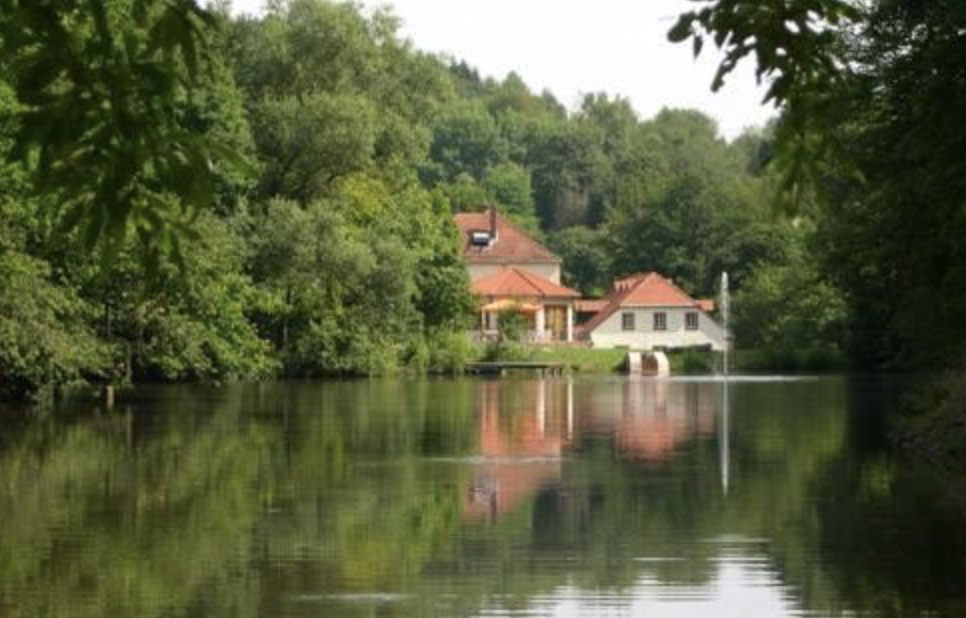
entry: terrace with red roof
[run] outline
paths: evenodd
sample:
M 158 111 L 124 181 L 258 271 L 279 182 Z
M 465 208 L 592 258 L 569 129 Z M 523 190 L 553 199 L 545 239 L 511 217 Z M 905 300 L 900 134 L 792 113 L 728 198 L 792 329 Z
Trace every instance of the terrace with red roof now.
M 561 271 L 561 259 L 491 207 L 484 212 L 460 213 L 455 216 L 455 221 L 464 239 L 464 254 L 473 289 L 480 299 L 480 317 L 478 337 L 484 340 L 498 336 L 500 314 L 513 311 L 524 314 L 530 322 L 528 339 L 533 342 L 573 341 L 575 305 L 580 293 L 560 285 Z

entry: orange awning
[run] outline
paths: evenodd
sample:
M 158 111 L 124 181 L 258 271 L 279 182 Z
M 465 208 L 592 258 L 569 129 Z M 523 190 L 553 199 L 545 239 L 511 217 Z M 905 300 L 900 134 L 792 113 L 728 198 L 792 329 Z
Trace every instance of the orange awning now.
M 523 303 L 508 299 L 501 299 L 482 306 L 482 311 L 493 313 L 504 311 L 514 311 L 524 313 L 535 313 L 539 311 L 540 306 L 530 303 Z

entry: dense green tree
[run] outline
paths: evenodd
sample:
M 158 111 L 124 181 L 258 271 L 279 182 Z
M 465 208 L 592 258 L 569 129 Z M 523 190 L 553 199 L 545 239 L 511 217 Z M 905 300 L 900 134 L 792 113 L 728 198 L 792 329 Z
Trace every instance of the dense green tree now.
M 611 281 L 609 276 L 611 269 L 603 231 L 583 226 L 571 226 L 553 234 L 549 238 L 550 247 L 563 261 L 563 279 L 565 284 L 578 290 L 590 297 L 601 297 L 609 291 Z
M 451 180 L 464 174 L 481 181 L 487 169 L 503 160 L 506 155 L 506 147 L 493 117 L 480 102 L 471 101 L 461 101 L 443 111 L 434 128 L 430 157 L 432 164 L 428 166 L 424 174 L 430 182 L 437 180 Z
M 439 184 L 438 188 L 456 211 L 470 211 L 479 210 L 481 206 L 491 203 L 493 199 L 491 193 L 472 177 L 465 173 L 460 175 L 451 182 Z
M 960 3 L 935 1 L 919 3 L 900 1 L 878 3 L 867 15 L 861 34 L 853 39 L 856 68 L 850 98 L 846 99 L 849 141 L 841 157 L 861 174 L 862 182 L 840 181 L 826 201 L 829 215 L 822 220 L 827 253 L 826 270 L 844 288 L 855 308 L 854 351 L 871 362 L 932 367 L 960 366 L 966 347 L 966 328 L 959 318 L 966 307 L 966 255 L 961 239 L 966 230 L 966 182 L 961 171 L 966 160 L 966 132 L 956 119 L 962 114 L 959 102 L 966 93 L 961 67 L 966 48 L 961 32 L 966 23 L 966 11 Z
M 237 79 L 249 95 L 258 155 L 265 162 L 259 190 L 260 197 L 288 199 L 253 208 L 250 272 L 270 300 L 258 312 L 262 330 L 275 344 L 290 374 L 387 370 L 403 362 L 437 331 L 460 327 L 470 300 L 448 201 L 416 187 L 414 180 L 431 146 L 429 121 L 454 127 L 454 139 L 460 141 L 460 106 L 449 103 L 454 91 L 446 67 L 397 39 L 395 19 L 383 11 L 364 18 L 355 7 L 311 0 L 302 0 L 274 7 L 262 19 L 237 21 L 232 30 Z M 476 198 L 461 198 L 460 182 L 474 188 L 478 179 L 461 175 L 446 193 L 456 204 L 478 205 Z M 477 169 L 453 159 L 459 169 Z
M 401 194 L 392 194 L 376 180 L 357 178 L 344 185 L 341 194 L 327 201 L 317 201 L 304 208 L 291 201 L 273 201 L 250 223 L 253 235 L 250 268 L 256 281 L 274 300 L 265 305 L 258 319 L 266 335 L 274 341 L 290 373 L 303 375 L 336 372 L 383 372 L 399 366 L 424 338 L 437 331 L 461 328 L 470 307 L 467 276 L 460 253 L 461 249 L 447 203 L 415 187 Z
M 798 191 L 797 220 L 778 217 L 771 196 L 782 191 L 784 123 L 727 143 L 709 118 L 693 111 L 664 111 L 652 120 L 640 120 L 626 99 L 599 93 L 586 96 L 571 113 L 550 94 L 533 92 L 517 74 L 488 79 L 466 64 L 421 53 L 398 35 L 398 22 L 388 11 L 363 12 L 355 5 L 313 0 L 272 3 L 263 16 L 234 18 L 223 9 L 200 12 L 178 0 L 102 0 L 49 7 L 5 0 L 1 70 L 11 87 L 0 86 L 0 210 L 0 251 L 13 294 L 37 290 L 37 298 L 8 302 L 9 324 L 24 322 L 14 305 L 60 307 L 41 320 L 90 337 L 92 345 L 52 378 L 30 362 L 20 366 L 28 384 L 65 381 L 86 375 L 107 379 L 220 379 L 269 375 L 278 369 L 297 374 L 384 371 L 407 364 L 425 368 L 441 342 L 454 342 L 473 306 L 451 212 L 493 205 L 536 238 L 545 239 L 564 259 L 564 280 L 590 294 L 603 293 L 614 277 L 640 270 L 659 270 L 698 295 L 714 295 L 721 271 L 728 270 L 738 291 L 748 281 L 796 286 L 787 249 L 798 240 L 797 223 L 819 230 L 807 245 L 823 255 L 822 270 L 850 295 L 853 340 L 859 341 L 860 300 L 881 298 L 881 284 L 849 282 L 870 254 L 847 253 L 859 230 L 869 238 L 883 228 L 853 219 L 880 211 L 871 207 L 828 218 L 818 209 L 820 190 Z M 94 185 L 118 188 L 94 166 L 76 200 L 64 200 L 39 185 L 36 164 L 63 153 L 52 149 L 55 134 L 30 131 L 92 87 L 91 104 L 105 95 L 97 84 L 120 75 L 135 85 L 116 111 L 99 109 L 91 118 L 117 137 L 97 166 L 132 155 L 121 201 L 105 201 L 102 216 L 75 209 L 88 234 L 61 224 L 64 204 L 89 205 Z M 882 323 L 914 323 L 924 312 L 898 312 L 888 300 L 871 305 Z M 827 176 L 826 188 L 853 200 L 862 184 L 844 174 Z M 83 248 L 98 238 L 109 238 L 113 262 L 99 266 Z M 75 47 L 79 66 L 62 68 L 69 55 L 43 47 L 58 37 Z M 165 87 L 150 97 L 148 69 L 164 60 Z M 28 32 L 13 31 L 51 13 L 72 18 Z M 156 257 L 167 251 L 181 258 L 181 268 L 140 257 L 145 246 Z M 157 127 L 136 126 L 126 133 L 119 120 L 158 116 Z M 112 61 L 141 58 L 147 64 L 126 73 Z M 159 153 L 153 138 L 171 133 L 174 146 Z M 98 136 L 65 132 L 77 149 Z M 13 146 L 28 143 L 37 157 L 26 163 Z M 874 279 L 908 286 L 911 277 Z M 87 86 L 78 81 L 87 69 L 97 74 Z M 217 162 L 203 175 L 192 171 L 209 160 Z M 84 126 L 67 113 L 50 127 L 66 122 Z M 201 202 L 213 204 L 212 212 L 198 213 Z M 950 301 L 942 315 L 952 315 L 958 305 Z M 122 49 L 126 33 L 138 40 Z M 248 158 L 250 166 L 227 165 Z
M 424 159 L 432 136 L 426 124 L 452 95 L 453 87 L 444 65 L 413 50 L 396 36 L 396 20 L 381 10 L 367 18 L 353 5 L 313 0 L 299 0 L 274 6 L 263 18 L 236 20 L 230 29 L 230 45 L 235 75 L 246 96 L 260 156 L 269 168 L 261 183 L 262 194 L 309 201 L 331 190 L 331 181 L 354 172 L 380 173 L 387 182 L 407 179 Z
M 823 278 L 816 262 L 806 251 L 799 240 L 787 253 L 787 261 L 760 264 L 749 276 L 733 299 L 733 332 L 739 348 L 759 350 L 769 356 L 760 362 L 772 367 L 801 368 L 834 368 L 840 365 L 846 352 L 846 327 L 848 323 L 848 308 L 840 291 Z
M 244 251 L 242 240 L 226 222 L 208 214 L 194 222 L 201 238 L 185 244 L 182 267 L 166 265 L 150 279 L 140 263 L 131 257 L 134 247 L 120 254 L 111 269 L 105 270 L 89 263 L 72 275 L 96 318 L 94 323 L 101 338 L 113 347 L 114 379 L 211 380 L 270 376 L 275 371 L 267 343 L 260 338 L 249 318 L 252 310 L 260 301 L 251 280 L 242 272 Z M 67 258 L 83 264 L 83 259 L 74 255 Z
M 379 322 L 385 314 L 366 304 L 369 297 L 388 291 L 366 289 L 371 282 L 378 280 L 386 264 L 380 262 L 379 249 L 369 247 L 362 238 L 355 237 L 342 218 L 318 201 L 304 209 L 293 202 L 273 201 L 253 223 L 255 235 L 251 265 L 255 278 L 275 297 L 261 321 L 281 352 L 289 373 L 314 373 L 368 369 L 369 347 L 385 343 L 375 334 L 364 332 L 369 326 L 390 326 Z M 404 255 L 390 255 L 400 260 L 398 278 L 390 282 L 394 290 L 397 283 L 402 286 L 401 294 L 411 293 L 411 275 Z
M 332 182 L 347 174 L 365 169 L 374 163 L 376 136 L 376 111 L 366 98 L 349 95 L 332 95 L 325 93 L 311 93 L 303 96 L 263 101 L 255 115 L 255 131 L 260 156 L 264 162 L 265 172 L 261 180 L 261 194 L 268 196 L 285 196 L 305 202 L 324 196 L 332 191 Z
M 540 236 L 539 222 L 534 207 L 530 175 L 526 169 L 514 163 L 506 162 L 490 168 L 486 173 L 482 183 L 490 202 L 500 205 L 502 211 L 514 222 L 536 236 Z
M 607 94 L 585 95 L 574 121 L 583 126 L 592 135 L 600 155 L 595 168 L 591 191 L 589 211 L 585 222 L 595 225 L 603 222 L 609 209 L 617 201 L 619 192 L 628 177 L 632 176 L 641 154 L 642 145 L 639 137 L 640 123 L 628 100 L 620 97 L 611 99 Z
M 552 230 L 575 224 L 589 222 L 592 214 L 592 191 L 595 174 L 602 160 L 596 141 L 595 131 L 591 127 L 561 121 L 546 120 L 534 125 L 536 129 L 532 138 L 532 145 L 527 155 L 527 163 L 530 167 L 537 209 L 545 229 Z
M 88 248 L 100 244 L 109 254 L 120 249 L 129 233 L 135 233 L 153 264 L 161 254 L 179 255 L 180 240 L 191 233 L 190 218 L 211 203 L 215 186 L 214 161 L 238 163 L 237 155 L 212 135 L 195 131 L 184 123 L 186 106 L 205 71 L 208 33 L 215 19 L 190 0 L 100 0 L 45 3 L 5 0 L 0 7 L 0 39 L 3 67 L 22 106 L 16 131 L 17 158 L 27 161 L 36 177 L 34 188 L 57 213 L 63 226 L 80 229 Z
M 259 177 L 264 172 L 257 167 L 255 143 L 242 93 L 236 84 L 230 61 L 229 37 L 230 15 L 218 11 L 216 15 L 218 27 L 208 34 L 209 53 L 207 58 L 206 77 L 193 87 L 184 112 L 184 125 L 192 131 L 206 135 L 244 161 L 244 165 L 220 165 L 213 168 L 214 192 L 212 211 L 226 216 L 236 212 L 243 206 L 258 183 Z
M 959 363 L 966 339 L 960 316 L 964 306 L 964 259 L 961 238 L 964 223 L 962 162 L 966 137 L 958 121 L 965 86 L 960 72 L 966 48 L 961 33 L 966 20 L 963 4 L 946 0 L 881 0 L 857 7 L 839 0 L 795 0 L 782 15 L 768 13 L 764 6 L 743 0 L 729 0 L 683 16 L 671 38 L 714 36 L 727 55 L 720 72 L 724 76 L 745 56 L 754 55 L 760 74 L 772 78 L 769 94 L 785 113 L 776 130 L 777 164 L 789 186 L 799 190 L 806 181 L 817 190 L 820 211 L 816 213 L 823 272 L 844 290 L 852 309 L 852 353 L 869 365 L 898 364 L 935 367 Z
M 41 239 L 43 224 L 37 200 L 33 195 L 29 171 L 21 163 L 8 160 L 18 123 L 18 106 L 12 89 L 0 80 L 0 219 L 0 397 L 20 397 L 43 386 L 69 384 L 103 375 L 110 368 L 107 348 L 95 338 L 89 322 L 89 311 L 74 289 L 64 286 L 46 261 L 31 254 Z
M 605 224 L 605 238 L 615 274 L 655 270 L 673 278 L 694 294 L 715 295 L 721 272 L 728 271 L 737 287 L 757 263 L 782 259 L 786 243 L 787 225 L 771 211 L 761 181 L 745 173 L 729 145 L 719 138 L 714 123 L 707 117 L 695 112 L 664 111 L 642 129 L 651 148 L 650 156 L 628 164 L 629 176 L 622 184 Z
M 87 308 L 73 291 L 56 284 L 46 263 L 21 253 L 6 251 L 0 253 L 0 397 L 21 397 L 43 386 L 76 384 L 86 379 L 103 377 L 109 370 L 109 356 L 106 348 L 96 339 L 90 326 Z

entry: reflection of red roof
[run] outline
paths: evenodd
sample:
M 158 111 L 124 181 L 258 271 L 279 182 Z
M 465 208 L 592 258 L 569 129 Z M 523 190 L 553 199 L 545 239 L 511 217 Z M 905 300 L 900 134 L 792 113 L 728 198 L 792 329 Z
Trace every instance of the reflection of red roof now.
M 668 382 L 625 382 L 617 398 L 583 401 L 578 405 L 585 413 L 582 422 L 583 430 L 595 433 L 611 433 L 622 457 L 634 461 L 656 463 L 670 459 L 687 446 L 696 435 L 709 435 L 714 433 L 718 398 L 714 385 L 707 383 L 695 386 L 669 383 Z
M 463 236 L 465 258 L 471 263 L 535 262 L 544 263 L 560 263 L 560 259 L 518 227 L 500 215 L 496 215 L 497 238 L 485 248 L 472 245 L 470 236 L 474 232 L 491 232 L 491 212 L 487 212 L 459 213 L 455 215 L 455 221 Z
M 480 279 L 473 283 L 473 289 L 477 294 L 487 297 L 561 298 L 574 298 L 580 296 L 576 291 L 556 284 L 533 273 L 512 267 L 501 270 L 493 275 Z
M 589 333 L 608 318 L 621 307 L 692 307 L 703 311 L 705 310 L 701 303 L 693 299 L 670 280 L 657 273 L 651 272 L 633 275 L 615 282 L 613 291 L 607 300 L 607 306 L 583 326 L 582 332 Z
M 469 521 L 488 521 L 492 523 L 500 515 L 511 512 L 527 499 L 531 497 L 544 486 L 559 480 L 561 465 L 559 461 L 546 461 L 548 462 L 482 466 L 478 468 L 473 488 L 469 495 L 464 507 L 464 518 Z
M 639 418 L 631 417 L 623 419 L 616 429 L 616 440 L 621 451 L 630 458 L 648 461 L 660 461 L 670 458 L 681 444 L 686 443 L 691 437 L 690 427 L 679 419 L 671 419 L 659 417 L 649 417 Z
M 561 473 L 560 457 L 570 440 L 565 433 L 565 400 L 559 396 L 566 393 L 550 388 L 546 383 L 532 382 L 513 401 L 519 408 L 516 414 L 513 407 L 500 410 L 500 382 L 481 384 L 479 390 L 482 406 L 479 419 L 479 454 L 484 457 L 484 463 L 474 466 L 473 484 L 465 506 L 464 519 L 493 521 L 498 515 L 512 511 L 546 485 L 558 481 Z M 529 457 L 537 460 L 525 461 Z

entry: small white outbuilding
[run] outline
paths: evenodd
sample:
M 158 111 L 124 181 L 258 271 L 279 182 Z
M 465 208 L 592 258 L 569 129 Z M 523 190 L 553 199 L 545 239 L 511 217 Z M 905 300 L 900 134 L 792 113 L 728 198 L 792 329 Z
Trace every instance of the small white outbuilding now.
M 725 331 L 710 314 L 714 309 L 714 301 L 693 299 L 670 280 L 656 273 L 651 272 L 631 276 L 616 282 L 603 308 L 580 329 L 582 337 L 590 340 L 595 348 L 626 347 L 633 350 L 645 350 L 708 347 L 717 351 L 724 350 Z

